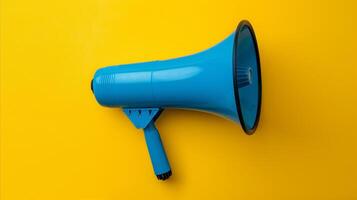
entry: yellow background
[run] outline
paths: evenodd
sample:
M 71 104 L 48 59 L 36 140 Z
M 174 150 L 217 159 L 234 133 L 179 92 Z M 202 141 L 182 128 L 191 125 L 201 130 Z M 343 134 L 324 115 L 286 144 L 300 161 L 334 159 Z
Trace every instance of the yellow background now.
M 1 200 L 37 200 L 62 199 L 98 200 L 121 199 L 351 199 L 357 199 L 357 107 L 357 51 L 356 2 L 340 0 L 320 1 L 259 1 L 255 0 L 237 1 L 230 0 L 208 1 L 177 0 L 173 1 L 115 0 L 63 0 L 59 1 L 39 0 L 2 0 L 1 5 Z M 157 122 L 173 171 L 173 175 L 168 182 L 157 181 L 153 173 L 142 132 L 136 129 L 120 110 L 105 108 L 98 105 L 90 91 L 90 81 L 96 69 L 109 65 L 171 58 L 197 52 L 218 43 L 232 32 L 241 19 L 248 19 L 254 26 L 260 50 L 263 79 L 263 98 L 261 122 L 255 136 L 246 136 L 238 125 L 218 117 L 198 112 L 178 110 L 166 110 Z

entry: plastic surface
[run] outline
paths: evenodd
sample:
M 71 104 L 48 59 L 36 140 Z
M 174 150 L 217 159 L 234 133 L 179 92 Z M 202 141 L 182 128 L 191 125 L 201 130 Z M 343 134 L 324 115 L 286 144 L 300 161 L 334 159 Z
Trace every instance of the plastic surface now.
M 236 102 L 238 110 L 238 114 L 243 130 L 248 134 L 252 134 L 255 130 L 258 124 L 260 115 L 261 99 L 261 80 L 260 63 L 258 47 L 254 32 L 252 27 L 249 22 L 244 20 L 245 21 L 240 22 L 237 28 L 236 32 L 234 52 L 234 66 L 236 75 L 235 92 Z M 246 83 L 244 85 L 241 83 Z
M 234 94 L 233 79 L 233 61 L 234 33 L 217 45 L 205 51 L 193 55 L 164 61 L 159 61 L 113 66 L 100 69 L 95 73 L 93 84 L 93 88 L 96 99 L 102 106 L 117 107 L 151 107 L 174 108 L 193 109 L 210 112 L 224 116 L 236 122 L 239 122 Z
M 246 132 L 251 132 L 256 127 L 260 109 L 260 98 L 261 94 L 260 85 L 260 73 L 259 56 L 254 35 L 249 30 L 253 31 L 250 25 L 247 21 L 242 21 L 239 25 L 237 30 L 224 40 L 215 46 L 204 51 L 193 55 L 169 60 L 148 62 L 113 66 L 100 69 L 96 72 L 91 87 L 98 101 L 102 106 L 117 107 L 128 107 L 141 108 L 152 107 L 171 108 L 194 109 L 209 112 L 223 116 L 237 122 L 244 121 L 243 128 Z M 235 84 L 241 89 L 237 92 Z M 239 68 L 234 72 L 234 67 Z
M 157 108 L 123 108 L 123 111 L 135 126 L 137 128 L 144 128 L 152 121 L 161 113 L 161 109 Z
M 137 128 L 142 128 L 144 131 L 146 142 L 154 171 L 158 179 L 164 180 L 170 177 L 172 173 L 170 167 L 166 154 L 161 141 L 159 133 L 154 123 L 157 118 L 161 113 L 162 109 L 158 108 L 123 108 L 123 111 L 135 126 Z
M 97 100 L 101 105 L 111 107 L 123 107 L 126 114 L 137 128 L 144 128 L 145 136 L 148 148 L 155 173 L 159 179 L 167 179 L 171 174 L 171 170 L 157 130 L 154 124 L 154 120 L 158 108 L 177 108 L 198 110 L 215 114 L 222 116 L 242 124 L 243 130 L 248 134 L 254 132 L 258 121 L 260 109 L 261 86 L 259 56 L 254 34 L 248 21 L 242 21 L 235 32 L 215 46 L 206 50 L 193 55 L 169 60 L 148 62 L 113 66 L 100 69 L 95 73 L 91 88 Z M 155 113 L 152 112 L 151 108 L 156 108 Z
M 159 133 L 153 121 L 151 121 L 148 125 L 148 126 L 144 128 L 145 139 L 150 156 L 153 168 L 155 173 L 158 177 L 160 180 L 160 175 L 162 175 L 168 173 L 171 175 L 171 170 L 165 151 L 163 146 L 161 140 Z M 161 178 L 161 179 L 165 179 L 169 177 L 163 177 L 165 178 Z

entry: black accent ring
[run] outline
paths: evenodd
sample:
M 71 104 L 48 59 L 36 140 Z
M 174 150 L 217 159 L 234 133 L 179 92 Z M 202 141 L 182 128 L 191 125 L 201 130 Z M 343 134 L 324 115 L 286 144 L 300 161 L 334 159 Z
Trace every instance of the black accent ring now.
M 234 88 L 234 92 L 237 110 L 238 116 L 242 127 L 245 133 L 249 135 L 252 135 L 255 131 L 258 125 L 260 116 L 261 109 L 262 89 L 261 70 L 259 52 L 256 38 L 252 25 L 246 20 L 242 20 L 238 25 L 235 33 L 233 55 L 233 74 Z M 238 88 L 237 73 L 237 68 L 238 68 L 237 64 L 236 51 L 238 46 L 238 42 L 239 34 L 243 27 L 248 27 L 252 36 L 253 42 L 254 42 L 256 57 L 257 64 L 258 82 L 258 103 L 257 112 L 253 128 L 249 129 L 247 128 L 245 123 L 244 120 L 241 108 L 239 94 Z
M 169 178 L 172 174 L 171 170 L 162 174 L 157 175 L 157 178 L 160 180 L 165 180 Z

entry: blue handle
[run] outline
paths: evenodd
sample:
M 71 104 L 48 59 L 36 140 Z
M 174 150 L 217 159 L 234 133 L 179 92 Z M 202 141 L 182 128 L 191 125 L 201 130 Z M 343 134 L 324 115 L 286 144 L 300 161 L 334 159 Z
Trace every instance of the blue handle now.
M 158 130 L 157 130 L 153 121 L 151 121 L 144 129 L 144 131 L 146 142 L 151 159 L 154 171 L 158 179 L 163 180 L 168 179 L 171 174 L 171 169 L 163 146 L 161 140 Z

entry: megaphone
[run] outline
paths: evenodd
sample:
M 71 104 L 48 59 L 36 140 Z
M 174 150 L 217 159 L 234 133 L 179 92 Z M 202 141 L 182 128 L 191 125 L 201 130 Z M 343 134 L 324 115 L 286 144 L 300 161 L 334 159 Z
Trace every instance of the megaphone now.
M 97 70 L 91 83 L 91 88 L 99 105 L 110 107 L 121 107 L 126 115 L 137 128 L 144 130 L 144 134 L 154 171 L 159 180 L 164 180 L 170 177 L 172 172 L 157 129 L 154 122 L 159 116 L 163 109 L 170 108 L 190 109 L 212 113 L 222 116 L 235 122 L 240 123 L 245 133 L 252 134 L 255 130 L 258 124 L 260 114 L 262 89 L 260 63 L 257 42 L 252 26 L 248 21 L 244 20 L 239 23 L 235 32 L 218 44 L 204 51 L 188 56 L 167 60 L 112 66 Z

